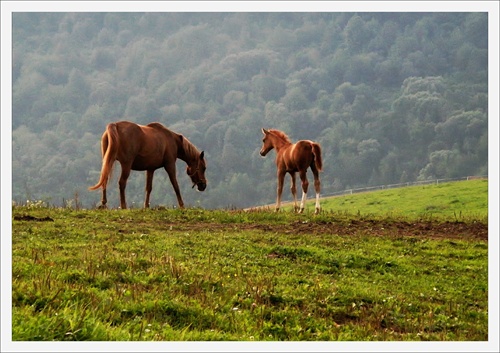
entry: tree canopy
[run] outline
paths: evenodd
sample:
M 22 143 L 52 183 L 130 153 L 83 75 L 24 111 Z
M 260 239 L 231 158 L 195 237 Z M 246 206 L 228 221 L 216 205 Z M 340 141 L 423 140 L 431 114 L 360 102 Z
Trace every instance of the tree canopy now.
M 321 174 L 323 193 L 370 185 L 488 173 L 488 13 L 372 13 L 63 13 L 15 12 L 12 17 L 13 93 L 12 145 L 13 201 L 37 200 L 60 204 L 77 196 L 84 207 L 93 207 L 100 199 L 100 192 L 89 192 L 86 187 L 95 184 L 101 168 L 100 137 L 109 121 L 128 120 L 143 124 L 156 121 L 185 136 L 206 153 L 208 188 L 203 194 L 193 192 L 182 168 L 178 168 L 181 191 L 187 204 L 206 208 L 245 207 L 274 201 L 276 183 L 274 157 L 261 158 L 258 153 L 262 141 L 261 127 L 281 129 L 293 140 L 310 139 L 319 142 L 323 149 L 324 170 Z M 156 172 L 151 204 L 175 205 L 175 196 L 165 173 Z M 130 204 L 143 205 L 144 173 L 133 172 L 127 186 L 127 198 Z M 110 205 L 118 206 L 117 187 L 113 181 L 109 188 Z

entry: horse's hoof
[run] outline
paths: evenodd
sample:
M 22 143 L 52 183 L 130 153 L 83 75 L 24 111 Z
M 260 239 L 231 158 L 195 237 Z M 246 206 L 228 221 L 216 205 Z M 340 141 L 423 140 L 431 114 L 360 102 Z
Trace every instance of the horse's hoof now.
M 316 208 L 315 210 L 315 214 L 319 214 L 321 210 L 319 209 L 321 208 Z
M 303 213 L 304 212 L 304 208 L 301 208 L 299 211 L 299 213 Z
M 107 209 L 107 206 L 104 204 L 102 204 L 98 206 L 97 209 Z

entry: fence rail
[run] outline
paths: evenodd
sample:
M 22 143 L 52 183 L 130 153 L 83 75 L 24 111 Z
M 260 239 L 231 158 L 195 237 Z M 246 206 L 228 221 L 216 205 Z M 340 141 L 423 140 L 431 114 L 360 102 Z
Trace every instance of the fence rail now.
M 420 185 L 426 185 L 443 183 L 450 182 L 471 180 L 484 179 L 488 179 L 488 175 L 484 176 L 470 176 L 454 178 L 439 179 L 435 179 L 420 181 L 393 184 L 374 186 L 367 187 L 346 189 L 341 191 L 326 193 L 322 193 L 321 196 L 323 198 L 328 197 L 339 196 L 378 190 L 397 188 L 404 187 Z M 292 198 L 282 198 L 282 203 L 288 203 L 293 202 Z M 256 208 L 265 207 L 271 207 L 275 204 L 268 204 L 270 205 L 255 207 L 247 208 L 247 210 Z
M 331 193 L 323 194 L 322 197 L 337 196 L 345 195 L 363 192 L 370 191 L 386 189 L 405 187 L 410 186 L 423 185 L 436 184 L 448 182 L 460 181 L 480 179 L 488 179 L 488 176 L 465 176 L 467 177 L 452 178 L 440 179 L 436 179 L 420 181 L 392 184 L 358 188 L 353 188 L 335 192 Z

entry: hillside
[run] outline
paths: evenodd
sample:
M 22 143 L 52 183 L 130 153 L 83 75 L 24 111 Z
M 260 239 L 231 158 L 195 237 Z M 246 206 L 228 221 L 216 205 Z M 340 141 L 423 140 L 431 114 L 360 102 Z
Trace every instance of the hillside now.
M 403 217 L 413 219 L 454 219 L 458 220 L 477 219 L 488 221 L 488 179 L 483 179 L 475 180 L 437 183 L 370 191 L 354 194 L 349 194 L 338 196 L 324 197 L 320 200 L 323 211 L 356 215 L 382 217 Z M 306 204 L 306 210 L 313 212 L 314 200 L 310 198 Z M 293 202 L 286 202 L 283 207 L 287 211 L 291 211 Z M 274 203 L 262 207 L 268 209 L 274 209 Z
M 181 161 L 178 165 L 179 182 L 185 203 L 209 209 L 232 207 L 240 208 L 273 202 L 276 179 L 273 152 L 263 160 L 258 154 L 261 141 L 261 127 L 282 129 L 294 140 L 309 139 L 320 142 L 324 152 L 323 191 L 327 193 L 350 188 L 420 180 L 488 174 L 488 13 L 477 12 L 379 13 L 139 13 L 15 12 L 12 17 L 13 58 L 12 77 L 12 199 L 18 203 L 40 200 L 60 206 L 75 200 L 85 207 L 94 207 L 100 200 L 99 192 L 88 192 L 87 187 L 96 184 L 101 166 L 100 137 L 107 123 L 118 120 L 129 120 L 145 124 L 156 120 L 184 135 L 206 154 L 208 187 L 202 194 L 192 191 Z M 170 207 L 176 204 L 172 188 L 163 170 L 156 172 L 151 204 Z M 143 203 L 144 173 L 132 172 L 127 188 L 127 199 L 136 208 Z M 109 189 L 110 207 L 118 206 L 116 174 Z

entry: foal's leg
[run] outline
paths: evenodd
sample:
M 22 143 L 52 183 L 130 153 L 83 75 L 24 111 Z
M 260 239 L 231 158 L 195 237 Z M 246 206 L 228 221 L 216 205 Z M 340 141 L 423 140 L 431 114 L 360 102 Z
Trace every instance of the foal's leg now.
M 316 214 L 318 214 L 320 211 L 320 200 L 319 202 L 320 196 L 320 184 L 319 173 L 315 165 L 313 164 L 311 167 L 314 177 L 314 185 L 316 194 L 315 213 Z
M 127 180 L 130 174 L 131 168 L 131 166 L 123 164 L 121 165 L 122 169 L 121 176 L 120 175 L 119 183 L 120 199 L 121 209 L 127 209 L 126 205 L 125 190 L 127 182 Z
M 303 190 L 302 198 L 300 206 L 300 210 L 299 213 L 301 213 L 304 211 L 306 199 L 307 197 L 307 192 L 309 183 L 307 179 L 306 172 L 306 170 L 302 170 L 300 171 L 299 172 L 300 178 L 302 182 L 302 192 Z
M 278 170 L 277 176 L 278 180 L 277 192 L 276 211 L 279 211 L 281 203 L 281 199 L 283 188 L 284 183 L 284 179 L 286 172 L 284 171 Z
M 169 177 L 171 183 L 174 189 L 177 199 L 179 207 L 180 208 L 184 208 L 184 204 L 181 196 L 179 186 L 177 182 L 176 175 L 176 171 L 175 162 L 174 164 L 168 165 L 164 167 Z
M 150 194 L 152 190 L 152 184 L 154 172 L 156 170 L 147 170 L 146 173 L 146 193 L 145 197 L 144 208 L 149 208 L 150 204 Z
M 292 172 L 290 173 L 291 177 L 291 187 L 290 189 L 293 196 L 294 202 L 294 211 L 297 212 L 298 210 L 297 198 L 296 191 L 296 176 L 295 172 Z

